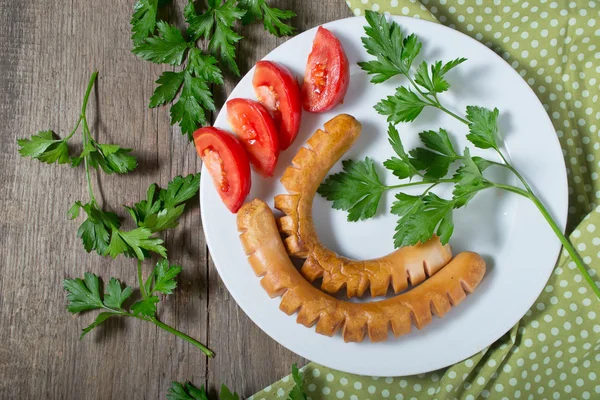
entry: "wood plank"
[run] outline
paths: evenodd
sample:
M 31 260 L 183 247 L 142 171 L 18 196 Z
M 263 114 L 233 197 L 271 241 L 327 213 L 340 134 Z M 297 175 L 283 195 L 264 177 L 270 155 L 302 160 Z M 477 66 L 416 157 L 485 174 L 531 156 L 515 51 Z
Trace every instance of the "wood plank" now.
M 79 331 L 94 318 L 91 314 L 74 318 L 64 309 L 65 295 L 60 284 L 65 277 L 82 276 L 84 271 L 91 271 L 107 278 L 112 275 L 135 285 L 135 262 L 121 258 L 114 261 L 84 251 L 76 234 L 78 223 L 67 220 L 65 212 L 74 200 L 87 198 L 82 171 L 63 166 L 49 166 L 18 157 L 15 137 L 27 136 L 38 130 L 52 128 L 59 132 L 68 132 L 76 119 L 86 84 L 93 69 L 100 70 L 100 79 L 89 107 L 95 133 L 101 142 L 115 142 L 134 149 L 141 162 L 138 172 L 129 176 L 102 176 L 97 188 L 103 194 L 106 205 L 124 215 L 120 204 L 130 204 L 143 197 L 149 184 L 156 181 L 164 185 L 174 176 L 199 171 L 200 163 L 192 147 L 168 122 L 168 109 L 148 110 L 146 106 L 162 67 L 139 60 L 130 53 L 129 24 L 132 2 L 75 2 L 58 8 L 53 1 L 2 2 L 2 59 L 0 83 L 2 95 L 2 155 L 0 161 L 1 202 L 8 217 L 2 219 L 0 241 L 4 247 L 0 274 L 1 312 L 4 329 L 0 330 L 0 398 L 129 398 L 164 398 L 170 380 L 192 379 L 204 382 L 206 363 L 204 355 L 180 340 L 143 321 L 114 320 L 79 342 Z M 196 205 L 185 217 L 181 226 L 166 237 L 171 259 L 185 267 L 178 292 L 161 309 L 162 319 L 202 341 L 206 340 L 206 249 L 202 233 L 198 226 L 199 209 Z
M 78 1 L 59 6 L 48 0 L 0 1 L 0 153 L 0 206 L 5 212 L 0 221 L 0 316 L 3 328 L 0 332 L 0 398 L 120 398 L 137 399 L 164 398 L 170 380 L 190 380 L 199 385 L 207 382 L 213 391 L 223 381 L 246 396 L 288 373 L 291 362 L 302 361 L 267 337 L 244 315 L 227 292 L 209 261 L 200 223 L 199 207 L 193 207 L 176 230 L 167 234 L 166 243 L 172 261 L 184 266 L 179 289 L 160 310 L 161 319 L 211 346 L 219 355 L 207 364 L 205 357 L 196 349 L 142 321 L 115 320 L 79 341 L 79 331 L 94 318 L 92 314 L 73 318 L 64 308 L 66 302 L 61 280 L 91 271 L 104 277 L 115 276 L 135 286 L 135 263 L 122 258 L 113 261 L 84 251 L 76 234 L 78 222 L 69 221 L 64 213 L 75 200 L 87 200 L 82 171 L 63 166 L 49 166 L 18 157 L 15 139 L 45 129 L 68 133 L 77 117 L 85 86 L 93 69 L 101 71 L 96 91 L 88 107 L 94 133 L 101 142 L 114 142 L 134 149 L 141 162 L 137 172 L 129 176 L 103 176 L 95 184 L 107 207 L 124 215 L 119 204 L 130 204 L 143 197 L 150 182 L 165 184 L 175 175 L 199 171 L 200 161 L 177 127 L 169 127 L 168 107 L 148 111 L 146 105 L 154 87 L 153 82 L 164 68 L 139 60 L 130 53 L 129 29 L 132 1 Z M 351 15 L 343 1 L 309 2 L 299 0 L 270 2 L 282 8 L 290 8 L 299 13 L 293 24 L 302 30 L 327 21 Z M 284 40 L 273 38 L 256 25 L 244 30 L 245 40 L 238 56 L 242 72 Z M 173 11 L 180 23 L 184 0 L 177 1 Z M 230 90 L 236 81 L 229 80 L 226 90 Z
M 232 388 L 235 388 L 242 397 L 246 397 L 258 391 L 291 372 L 291 364 L 295 362 L 303 366 L 307 361 L 289 351 L 266 335 L 248 318 L 231 297 L 218 276 L 211 259 L 208 285 L 209 289 L 209 311 L 208 336 L 209 344 L 219 355 L 208 362 L 208 386 L 217 389 L 222 381 Z M 283 9 L 292 9 L 299 15 L 291 22 L 300 32 L 326 22 L 350 16 L 350 12 L 344 1 L 323 1 L 281 0 L 268 3 Z M 243 28 L 242 34 L 245 38 L 238 50 L 238 57 L 242 76 L 260 59 L 276 47 L 286 41 L 286 38 L 276 38 L 266 33 L 260 24 Z M 225 87 L 228 94 L 235 85 L 237 80 L 229 79 Z M 226 94 L 220 90 L 217 94 L 222 103 Z

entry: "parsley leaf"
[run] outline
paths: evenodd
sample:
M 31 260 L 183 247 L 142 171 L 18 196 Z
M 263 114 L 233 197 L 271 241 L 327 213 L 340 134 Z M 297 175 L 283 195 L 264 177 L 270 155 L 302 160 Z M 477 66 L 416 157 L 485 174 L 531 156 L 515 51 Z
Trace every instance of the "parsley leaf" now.
M 348 211 L 348 221 L 356 221 L 370 218 L 375 215 L 381 197 L 386 188 L 381 182 L 375 169 L 373 159 L 367 158 L 363 161 L 346 160 L 342 162 L 343 168 L 342 172 L 330 175 L 327 178 L 318 189 L 318 193 L 329 201 L 333 201 L 332 208 Z
M 466 206 L 469 201 L 473 198 L 478 191 L 493 186 L 491 183 L 485 180 L 480 169 L 475 162 L 473 158 L 471 158 L 469 149 L 465 148 L 464 153 L 462 158 L 463 164 L 455 173 L 454 178 L 458 180 L 453 191 L 454 200 L 455 204 L 455 208 Z
M 295 362 L 292 366 L 292 377 L 294 381 L 295 385 L 294 386 L 288 395 L 287 400 L 306 400 L 307 396 L 304 394 L 303 389 L 304 384 L 302 375 Z
M 199 189 L 200 173 L 196 174 L 191 174 L 185 177 L 179 176 L 170 181 L 166 189 L 160 189 L 156 184 L 152 184 L 147 191 L 147 199 L 139 202 L 132 207 L 125 207 L 136 223 L 140 227 L 145 227 L 149 229 L 153 232 L 158 232 L 166 229 L 175 228 L 178 224 L 178 218 L 183 212 L 185 206 L 182 204 L 195 196 Z
M 194 386 L 189 382 L 184 385 L 178 382 L 173 381 L 170 388 L 168 390 L 167 396 L 166 396 L 168 400 L 208 400 L 208 398 L 204 385 L 199 389 Z
M 217 65 L 217 61 L 214 57 L 203 54 L 197 47 L 189 50 L 188 64 L 185 70 L 179 72 L 165 71 L 156 82 L 158 84 L 150 100 L 149 108 L 153 108 L 173 101 L 183 85 L 180 98 L 171 108 L 171 124 L 181 121 L 182 132 L 188 135 L 189 139 L 199 124 L 204 126 L 207 122 L 205 111 L 215 111 L 213 98 L 208 86 L 209 83 L 223 84 L 223 77 Z
M 228 387 L 224 384 L 222 384 L 219 396 L 220 400 L 239 400 L 239 396 L 237 392 L 231 393 L 231 392 Z
M 413 92 L 405 87 L 400 87 L 396 89 L 395 95 L 385 98 L 375 105 L 375 110 L 380 114 L 387 116 L 387 121 L 396 124 L 402 122 L 410 122 L 416 119 L 423 109 L 424 107 L 429 105 Z
M 402 51 L 400 57 L 401 64 L 404 72 L 408 73 L 412 64 L 412 63 L 419 53 L 422 46 L 422 43 L 419 42 L 415 34 L 411 34 L 404 39 Z
M 163 21 L 159 21 L 156 23 L 158 34 L 149 37 L 135 46 L 132 52 L 141 58 L 156 63 L 166 63 L 175 66 L 180 65 L 183 61 L 186 51 L 191 46 L 184 38 L 178 28 Z
M 180 97 L 176 103 L 172 106 L 170 111 L 171 119 L 171 125 L 179 122 L 183 133 L 187 135 L 191 142 L 192 136 L 198 125 L 205 125 L 207 122 L 205 110 L 214 111 L 216 110 L 209 87 L 204 79 L 192 76 L 187 69 L 184 73 L 184 82 Z
M 187 33 L 194 42 L 201 38 L 209 38 L 213 29 L 215 22 L 213 14 L 209 10 L 202 14 L 197 14 L 193 0 L 188 0 L 188 4 L 184 8 L 184 16 L 185 20 L 188 25 Z
M 177 265 L 170 265 L 167 259 L 163 259 L 157 263 L 152 273 L 148 278 L 144 286 L 146 293 L 150 295 L 156 292 L 159 292 L 165 294 L 172 294 L 172 290 L 176 288 L 177 284 L 175 279 L 182 270 L 182 267 Z
M 385 81 L 396 75 L 404 73 L 399 62 L 401 60 L 403 37 L 400 26 L 394 23 L 390 25 L 384 15 L 367 10 L 364 14 L 369 25 L 364 27 L 367 36 L 361 38 L 365 49 L 370 55 L 374 56 L 378 59 L 365 62 L 359 62 L 358 65 L 371 76 L 372 74 L 371 83 L 380 83 Z
M 426 171 L 425 178 L 432 179 L 439 179 L 444 177 L 448 172 L 449 166 L 456 160 L 461 158 L 455 151 L 450 141 L 447 132 L 441 128 L 438 132 L 432 131 L 422 131 L 419 135 L 423 143 L 427 148 L 417 148 L 409 152 L 412 157 L 411 162 L 417 169 Z
M 114 258 L 121 254 L 143 260 L 146 256 L 145 252 L 150 251 L 157 253 L 166 258 L 166 250 L 162 244 L 164 240 L 151 236 L 153 232 L 147 228 L 139 228 L 129 231 L 123 231 L 119 230 L 120 224 L 118 216 L 114 213 L 101 210 L 93 203 L 82 204 L 80 201 L 71 210 L 77 207 L 82 209 L 87 213 L 87 218 L 79 227 L 77 234 L 82 240 L 84 247 L 87 252 L 94 250 L 100 255 L 108 255 Z
M 111 212 L 106 212 L 101 210 L 95 205 L 91 203 L 82 204 L 81 202 L 77 202 L 78 206 L 86 212 L 87 218 L 80 226 L 77 232 L 77 236 L 82 239 L 82 242 L 86 251 L 90 252 L 94 250 L 100 255 L 105 255 L 108 248 L 112 230 L 120 227 L 119 219 L 117 215 Z
M 429 91 L 429 93 L 441 93 L 449 89 L 451 86 L 444 78 L 446 73 L 455 67 L 466 61 L 466 58 L 458 58 L 443 64 L 440 60 L 429 66 L 424 60 L 419 66 L 415 75 L 414 81 L 419 85 Z
M 52 131 L 41 131 L 27 139 L 18 139 L 17 142 L 20 147 L 18 151 L 22 157 L 31 157 L 32 159 L 36 159 L 45 163 L 50 164 L 57 162 L 59 164 L 64 164 L 69 162 L 69 158 L 67 141 L 59 137 Z
M 246 25 L 262 19 L 265 30 L 276 36 L 285 36 L 290 35 L 295 32 L 295 28 L 283 22 L 282 20 L 287 20 L 297 16 L 292 10 L 283 10 L 269 6 L 265 0 L 240 0 L 238 3 L 238 7 L 246 11 L 245 15 L 242 18 L 242 23 Z
M 217 24 L 212 37 L 209 43 L 209 49 L 213 55 L 218 55 L 219 58 L 232 73 L 236 76 L 240 76 L 240 72 L 235 60 L 235 44 L 243 38 L 228 26 L 224 24 Z
M 401 74 L 408 76 L 411 66 L 421 49 L 422 45 L 418 40 L 417 35 L 412 34 L 404 38 L 399 25 L 395 22 L 389 23 L 385 16 L 369 10 L 364 13 L 368 24 L 364 29 L 367 36 L 361 38 L 364 46 L 368 53 L 376 57 L 376 60 L 372 60 L 367 62 L 359 62 L 358 65 L 371 76 L 372 74 L 371 83 L 380 83 L 385 81 L 396 75 Z
M 209 1 L 207 11 L 200 15 L 196 13 L 193 3 L 189 3 L 184 10 L 184 16 L 188 25 L 188 31 L 193 41 L 204 38 L 209 40 L 208 48 L 212 54 L 217 56 L 236 76 L 240 75 L 239 69 L 235 61 L 235 45 L 242 37 L 231 28 L 237 20 L 241 19 L 246 12 L 242 9 L 237 7 L 236 0 L 226 0 L 225 2 L 217 1 Z
M 147 298 L 139 301 L 135 303 L 131 306 L 131 310 L 135 316 L 140 315 L 151 318 L 155 316 L 157 310 L 156 305 L 159 301 L 159 298 L 156 296 L 151 296 Z
M 411 212 L 404 215 L 399 219 L 394 237 L 394 244 L 396 248 L 425 242 L 431 238 L 434 234 L 438 235 L 442 244 L 446 244 L 451 236 L 454 228 L 453 217 L 454 202 L 451 200 L 446 200 L 439 197 L 433 193 L 428 193 L 419 200 L 423 203 L 419 204 L 417 199 L 401 199 L 406 202 L 401 206 L 397 206 L 395 210 L 398 212 L 402 210 L 408 210 Z M 409 200 L 415 202 L 410 205 L 408 203 Z
M 113 230 L 110 243 L 106 254 L 114 258 L 121 254 L 131 257 L 137 257 L 140 261 L 147 257 L 145 252 L 149 251 L 154 252 L 166 258 L 166 248 L 162 244 L 164 240 L 151 236 L 153 232 L 147 228 L 137 228 L 130 231 Z
M 98 277 L 94 274 L 86 272 L 83 280 L 79 278 L 71 279 L 67 279 L 63 282 L 63 286 L 67 293 L 67 298 L 69 302 L 67 306 L 67 310 L 72 313 L 76 313 L 84 311 L 103 308 L 104 307 L 100 293 L 100 285 Z
M 423 200 L 423 196 L 416 196 L 410 195 L 403 193 L 399 193 L 395 196 L 396 200 L 392 205 L 391 209 L 391 213 L 400 216 L 405 216 L 413 214 L 421 210 L 424 205 Z
M 473 143 L 477 147 L 483 149 L 493 148 L 494 149 L 498 149 L 498 145 L 496 141 L 498 134 L 498 130 L 497 119 L 499 115 L 499 110 L 495 107 L 493 111 L 483 107 L 473 106 L 467 106 L 467 111 L 466 118 L 469 122 L 469 133 L 466 138 Z
M 134 45 L 137 45 L 144 41 L 149 35 L 153 33 L 156 25 L 156 20 L 158 8 L 158 0 L 138 0 L 134 6 L 134 12 L 130 21 L 132 34 L 132 38 Z
M 90 138 L 90 141 L 86 143 L 80 156 L 76 157 L 71 160 L 73 166 L 78 166 L 86 156 L 91 167 L 96 168 L 100 167 L 105 173 L 110 174 L 115 173 L 124 174 L 133 171 L 137 166 L 137 161 L 135 157 L 129 154 L 133 150 L 128 148 L 123 148 L 114 144 L 100 144 Z
M 388 124 L 388 141 L 396 153 L 400 158 L 393 157 L 389 159 L 382 164 L 396 176 L 401 179 L 410 178 L 420 174 L 418 170 L 414 167 L 404 149 L 397 130 L 392 124 Z
M 194 197 L 199 190 L 200 177 L 200 173 L 195 174 L 190 174 L 185 177 L 179 176 L 172 179 L 168 184 L 166 190 L 161 189 L 159 193 L 159 199 L 164 202 L 165 207 L 174 207 Z
M 223 77 L 221 71 L 217 65 L 218 61 L 213 56 L 204 54 L 198 48 L 192 48 L 189 53 L 188 58 L 188 63 L 187 68 L 192 74 L 205 80 L 208 82 L 220 85 L 223 84 Z
M 110 278 L 109 283 L 107 286 L 107 293 L 105 294 L 104 303 L 107 307 L 118 309 L 121 309 L 123 302 L 129 298 L 133 292 L 132 288 L 128 286 L 124 289 L 122 289 L 120 281 L 114 278 Z
M 177 72 L 169 71 L 164 71 L 156 82 L 158 85 L 150 99 L 149 108 L 154 108 L 160 105 L 172 102 L 179 90 L 184 80 L 184 71 Z
M 110 317 L 117 315 L 122 311 L 122 305 L 125 300 L 131 296 L 133 289 L 128 286 L 123 290 L 120 281 L 114 278 L 111 278 L 107 287 L 108 293 L 104 295 L 103 301 L 100 289 L 100 281 L 97 275 L 86 272 L 83 280 L 79 278 L 71 279 L 67 279 L 63 281 L 63 286 L 67 294 L 68 303 L 67 310 L 72 313 L 76 313 L 96 309 L 106 309 L 110 312 L 103 312 L 98 315 L 92 324 L 83 329 L 81 334 L 80 339 L 93 329 L 101 324 Z

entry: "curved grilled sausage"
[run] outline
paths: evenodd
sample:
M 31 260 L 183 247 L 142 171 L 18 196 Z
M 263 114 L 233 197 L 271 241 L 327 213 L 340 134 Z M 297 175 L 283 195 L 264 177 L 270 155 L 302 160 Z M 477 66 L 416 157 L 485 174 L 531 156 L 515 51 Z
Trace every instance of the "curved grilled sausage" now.
M 469 252 L 460 253 L 444 268 L 428 280 L 410 291 L 385 300 L 365 303 L 353 303 L 337 299 L 322 292 L 305 280 L 295 268 L 285 250 L 271 210 L 262 200 L 256 199 L 241 208 L 237 215 L 237 221 L 241 241 L 249 262 L 257 276 L 262 277 L 261 284 L 270 297 L 282 296 L 280 309 L 289 315 L 298 312 L 297 322 L 309 327 L 316 324 L 316 332 L 330 337 L 341 329 L 345 342 L 361 342 L 367 334 L 371 341 L 386 341 L 390 327 L 396 337 L 410 332 L 413 323 L 419 330 L 431 322 L 432 313 L 439 317 L 444 316 L 451 308 L 459 303 L 478 286 L 485 272 L 485 262 L 478 254 Z
M 323 245 L 319 240 L 313 223 L 312 214 L 313 199 L 320 184 L 331 168 L 354 143 L 361 133 L 361 124 L 350 115 L 340 114 L 324 124 L 324 130 L 317 130 L 308 140 L 308 148 L 301 148 L 280 180 L 289 194 L 275 196 L 275 207 L 287 215 L 279 219 L 279 229 L 288 236 L 284 241 L 290 256 L 306 259 L 301 271 L 304 277 L 312 282 L 318 278 L 323 278 L 321 288 L 330 293 L 335 293 L 345 286 L 348 297 L 361 296 L 369 286 L 372 297 L 386 294 L 390 283 L 395 293 L 405 290 L 410 285 L 416 285 L 435 273 L 450 261 L 452 257 L 450 246 L 441 246 L 439 239 L 435 237 L 423 244 L 398 249 L 384 257 L 368 260 L 354 260 L 340 256 Z

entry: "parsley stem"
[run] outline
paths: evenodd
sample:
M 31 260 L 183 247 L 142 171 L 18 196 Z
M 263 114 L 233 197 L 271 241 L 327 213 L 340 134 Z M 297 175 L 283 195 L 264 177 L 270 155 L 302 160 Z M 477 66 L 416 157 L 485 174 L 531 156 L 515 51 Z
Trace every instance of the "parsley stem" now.
M 505 165 L 521 182 L 530 194 L 534 195 L 533 191 L 524 178 L 508 161 L 503 154 L 498 148 L 495 148 L 495 149 L 502 159 Z
M 495 187 L 512 192 L 518 194 L 527 198 L 531 198 L 531 194 L 528 192 L 520 188 L 510 185 L 500 184 L 491 182 L 486 180 L 486 181 L 490 183 Z
M 107 307 L 102 304 L 102 308 L 103 308 L 116 315 L 131 317 L 144 321 L 151 322 L 160 328 L 190 343 L 201 350 L 203 353 L 209 357 L 214 357 L 214 352 L 209 349 L 201 343 L 189 336 L 163 323 L 154 317 L 147 317 L 140 315 L 136 315 L 132 313 L 122 310 L 118 310 Z
M 589 273 L 585 264 L 570 241 L 563 233 L 546 208 L 543 204 L 533 193 L 529 193 L 529 196 L 528 196 L 542 214 L 550 226 L 561 242 L 565 250 L 567 251 L 585 279 L 591 287 L 596 296 L 600 299 L 600 289 Z
M 404 73 L 405 76 L 417 91 L 428 103 L 431 106 L 439 108 L 440 106 L 438 101 L 437 105 L 436 102 L 430 98 L 427 94 L 423 92 L 408 73 Z
M 84 156 L 84 162 L 86 177 L 87 185 L 91 203 L 96 207 L 98 206 L 97 202 L 93 193 L 93 190 L 91 180 L 89 167 L 88 156 Z M 86 141 L 87 143 L 85 129 L 86 123 L 84 119 L 84 131 L 83 135 L 84 145 L 85 147 Z
M 198 348 L 207 356 L 212 358 L 214 356 L 214 352 L 209 349 L 201 343 L 189 336 L 163 323 L 154 317 L 152 317 L 146 320 L 153 322 L 157 326 L 166 331 L 173 334 L 178 337 L 188 342 Z
M 98 71 L 94 71 L 88 83 L 84 97 L 83 103 L 82 104 L 81 115 L 84 116 L 86 111 L 87 106 L 90 94 L 95 82 L 98 75 Z
M 427 181 L 419 181 L 417 182 L 413 182 L 402 184 L 390 186 L 384 186 L 385 190 L 395 189 L 407 187 L 416 186 L 426 184 L 430 184 L 433 182 Z M 436 185 L 440 183 L 455 183 L 458 181 L 454 179 L 441 179 L 437 181 L 436 180 Z
M 91 77 L 86 90 L 81 110 L 80 120 L 83 124 L 82 129 L 83 144 L 85 148 L 88 143 L 91 142 L 91 135 L 87 121 L 86 113 L 88 101 L 93 87 L 98 74 L 98 72 L 94 71 Z M 85 168 L 87 185 L 91 203 L 97 207 L 97 202 L 93 193 L 93 191 L 90 174 L 88 156 L 84 156 L 84 166 Z
M 64 139 L 65 142 L 69 140 L 77 131 L 81 123 L 82 119 L 81 115 L 80 115 L 75 126 L 68 136 Z
M 561 242 L 563 246 L 577 266 L 583 276 L 599 299 L 600 299 L 600 288 L 598 287 L 589 273 L 585 264 L 568 238 L 564 235 L 562 231 L 542 202 L 531 191 L 531 189 L 525 190 L 509 185 L 492 183 L 494 187 L 509 191 L 525 197 L 531 200 L 541 213 L 542 215 Z
M 137 272 L 140 289 L 141 294 L 143 299 L 147 299 L 148 295 L 145 288 L 143 278 L 142 264 L 142 260 L 138 259 L 137 262 Z
M 463 123 L 467 125 L 469 125 L 469 122 L 465 119 L 456 114 L 443 106 L 438 102 L 436 106 L 442 111 L 458 120 Z

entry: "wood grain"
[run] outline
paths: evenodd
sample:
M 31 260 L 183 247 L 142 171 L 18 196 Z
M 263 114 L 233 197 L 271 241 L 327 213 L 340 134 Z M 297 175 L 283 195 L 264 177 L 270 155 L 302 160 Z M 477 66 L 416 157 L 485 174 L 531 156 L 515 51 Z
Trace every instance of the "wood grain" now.
M 107 207 L 122 214 L 121 204 L 130 204 L 141 198 L 150 183 L 166 184 L 173 176 L 199 171 L 201 162 L 178 128 L 169 126 L 168 108 L 148 109 L 146 105 L 154 88 L 153 82 L 164 68 L 138 59 L 130 53 L 129 22 L 133 0 L 52 2 L 48 0 L 0 1 L 0 209 L 4 210 L 0 225 L 0 399 L 164 399 L 171 380 L 190 380 L 197 385 L 206 384 L 214 393 L 223 381 L 245 397 L 289 373 L 291 362 L 306 362 L 271 340 L 250 321 L 231 298 L 210 261 L 202 231 L 199 206 L 188 211 L 179 227 L 165 236 L 171 260 L 184 266 L 178 289 L 160 308 L 161 319 L 205 343 L 218 354 L 209 362 L 197 349 L 143 321 L 113 320 L 79 342 L 79 331 L 94 319 L 93 313 L 74 318 L 65 309 L 65 296 L 61 284 L 64 279 L 90 271 L 104 277 L 115 276 L 135 286 L 135 264 L 123 258 L 112 260 L 85 252 L 75 234 L 79 221 L 69 221 L 64 214 L 74 201 L 87 198 L 82 171 L 63 166 L 50 166 L 19 157 L 15 139 L 49 128 L 64 134 L 70 130 L 76 120 L 87 80 L 95 68 L 101 72 L 88 112 L 94 134 L 103 141 L 133 148 L 141 163 L 137 172 L 128 176 L 101 176 L 101 181 L 93 180 Z M 270 1 L 271 5 L 295 10 L 299 16 L 292 21 L 300 31 L 328 21 L 351 15 L 343 0 L 281 1 Z M 244 38 L 237 52 L 242 74 L 272 49 L 286 40 L 273 38 L 259 25 L 241 29 Z M 237 80 L 231 78 L 214 93 L 220 105 Z M 180 23 L 184 0 L 178 0 L 169 13 Z

